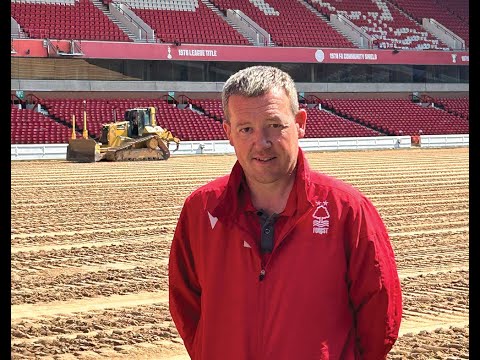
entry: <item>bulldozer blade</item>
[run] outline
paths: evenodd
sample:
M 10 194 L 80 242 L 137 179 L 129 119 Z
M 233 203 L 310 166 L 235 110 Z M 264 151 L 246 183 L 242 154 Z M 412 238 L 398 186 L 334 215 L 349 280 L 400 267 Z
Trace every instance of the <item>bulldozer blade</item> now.
M 98 145 L 96 141 L 92 139 L 86 139 L 83 138 L 79 139 L 71 139 L 67 147 L 66 161 L 85 162 L 96 162 L 101 160 L 103 156 L 98 150 Z

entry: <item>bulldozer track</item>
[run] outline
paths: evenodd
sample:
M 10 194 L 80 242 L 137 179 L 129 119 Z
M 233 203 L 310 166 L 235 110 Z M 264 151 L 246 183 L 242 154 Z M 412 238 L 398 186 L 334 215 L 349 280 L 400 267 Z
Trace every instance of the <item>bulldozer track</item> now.
M 118 151 L 133 147 L 136 144 L 144 142 L 155 137 L 155 135 L 149 135 L 138 139 L 134 139 L 128 143 L 122 146 L 119 146 L 117 149 L 116 147 L 116 151 Z
M 165 160 L 170 157 L 170 152 L 168 148 L 161 138 L 157 135 L 153 134 L 136 139 L 134 139 L 125 144 L 106 151 L 104 157 L 106 160 L 118 162 L 131 161 L 154 161 Z M 157 138 L 159 149 L 139 148 L 135 148 L 136 145 L 147 142 L 152 138 Z M 152 156 L 144 155 L 146 154 L 150 154 Z

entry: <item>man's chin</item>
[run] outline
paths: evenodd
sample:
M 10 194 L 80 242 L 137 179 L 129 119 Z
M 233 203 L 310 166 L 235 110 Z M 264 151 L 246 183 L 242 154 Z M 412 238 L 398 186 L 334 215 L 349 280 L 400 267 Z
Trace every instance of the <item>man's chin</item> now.
M 282 177 L 277 174 L 278 173 L 271 173 L 263 171 L 264 172 L 255 172 L 248 174 L 247 172 L 246 177 L 258 183 L 266 185 L 274 183 Z

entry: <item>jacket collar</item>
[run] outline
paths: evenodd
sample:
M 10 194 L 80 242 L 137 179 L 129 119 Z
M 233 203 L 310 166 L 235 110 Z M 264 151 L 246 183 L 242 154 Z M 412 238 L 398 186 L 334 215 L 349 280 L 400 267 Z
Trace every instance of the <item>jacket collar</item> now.
M 246 184 L 245 175 L 243 169 L 237 159 L 231 171 L 228 182 L 225 189 L 220 196 L 212 211 L 212 215 L 219 218 L 234 218 L 238 216 L 238 212 L 242 212 L 252 207 L 250 198 L 250 194 Z M 297 191 L 296 209 L 303 209 L 315 205 L 314 192 L 311 188 L 310 175 L 311 171 L 307 160 L 301 148 L 299 147 L 297 162 L 297 169 L 294 186 L 291 191 Z

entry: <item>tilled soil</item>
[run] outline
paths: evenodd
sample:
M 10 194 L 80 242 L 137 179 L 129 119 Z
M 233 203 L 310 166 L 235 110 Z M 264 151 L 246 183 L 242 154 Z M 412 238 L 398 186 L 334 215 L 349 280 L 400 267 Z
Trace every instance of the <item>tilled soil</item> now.
M 166 161 L 79 164 L 62 161 L 15 161 L 11 163 L 11 359 L 154 359 L 185 360 L 189 358 L 168 312 L 167 265 L 170 242 L 184 198 L 197 187 L 228 172 L 236 161 L 234 155 L 214 156 L 173 156 Z M 387 359 L 469 359 L 469 148 L 444 149 L 408 149 L 307 153 L 311 167 L 342 179 L 358 188 L 370 198 L 377 207 L 389 230 L 397 260 L 403 291 L 404 311 L 399 338 Z

